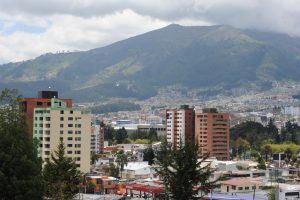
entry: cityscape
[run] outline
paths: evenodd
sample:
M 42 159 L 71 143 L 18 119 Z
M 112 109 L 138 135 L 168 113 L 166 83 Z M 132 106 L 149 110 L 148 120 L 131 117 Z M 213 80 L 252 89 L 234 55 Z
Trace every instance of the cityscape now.
M 126 1 L 66 0 L 45 2 L 16 0 L 15 4 L 5 0 L 0 6 L 0 99 L 0 200 L 166 200 L 300 200 L 300 54 L 299 3 L 295 1 L 269 1 L 247 0 L 239 2 L 233 0 L 208 2 L 200 0 L 147 1 Z

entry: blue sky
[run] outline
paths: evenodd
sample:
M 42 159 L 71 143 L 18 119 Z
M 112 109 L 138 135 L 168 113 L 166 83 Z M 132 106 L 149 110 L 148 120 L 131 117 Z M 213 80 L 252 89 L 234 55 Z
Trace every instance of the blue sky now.
M 64 51 L 87 50 L 107 45 L 114 42 L 175 23 L 188 26 L 193 24 L 198 26 L 206 25 L 224 24 L 239 28 L 256 29 L 266 31 L 285 33 L 294 36 L 300 37 L 300 4 L 299 0 L 211 0 L 135 0 L 111 0 L 107 1 L 101 0 L 49 0 L 45 1 L 37 0 L 0 0 L 0 63 L 21 61 L 33 58 L 45 53 L 50 52 L 54 53 Z
M 5 23 L 2 21 L 0 21 L 0 29 L 2 33 L 2 34 L 9 35 L 15 32 L 19 32 L 34 33 L 38 33 L 38 34 L 42 33 L 46 31 L 46 27 L 36 26 L 29 25 L 21 22 L 15 21 L 17 22 L 12 23 L 12 25 L 8 27 L 5 27 Z

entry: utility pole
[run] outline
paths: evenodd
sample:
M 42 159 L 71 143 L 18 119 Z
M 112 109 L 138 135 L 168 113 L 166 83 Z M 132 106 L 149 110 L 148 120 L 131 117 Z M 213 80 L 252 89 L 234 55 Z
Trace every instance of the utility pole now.
M 255 195 L 256 185 L 254 185 L 253 188 L 254 189 L 253 196 L 253 200 L 255 200 Z

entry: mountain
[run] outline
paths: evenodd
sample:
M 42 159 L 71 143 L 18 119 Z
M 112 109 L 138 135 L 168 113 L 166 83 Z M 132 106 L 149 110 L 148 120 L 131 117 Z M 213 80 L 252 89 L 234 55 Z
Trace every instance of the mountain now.
M 81 52 L 50 54 L 42 55 L 32 60 L 21 62 L 0 65 L 0 89 L 6 87 L 14 87 L 22 91 L 25 96 L 35 95 L 37 90 L 45 89 L 49 86 L 58 90 L 64 96 L 73 98 L 78 101 L 85 101 L 100 100 L 105 97 L 120 97 L 147 98 L 155 95 L 158 89 L 174 85 L 180 85 L 193 89 L 201 87 L 218 87 L 222 89 L 228 89 L 254 83 L 263 86 L 268 86 L 270 81 L 279 80 L 300 80 L 300 38 L 292 37 L 282 34 L 263 32 L 252 30 L 242 30 L 227 26 L 193 26 L 189 27 L 173 24 L 166 27 L 111 44 L 104 47 Z

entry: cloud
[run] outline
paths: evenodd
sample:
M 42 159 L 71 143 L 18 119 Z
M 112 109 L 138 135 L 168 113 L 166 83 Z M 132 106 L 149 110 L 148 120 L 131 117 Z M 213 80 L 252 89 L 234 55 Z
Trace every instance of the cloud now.
M 32 0 L 0 0 L 0 46 L 1 50 L 0 59 L 0 63 L 23 60 L 35 57 L 43 53 L 61 51 L 86 50 L 103 46 L 122 39 L 165 26 L 171 23 L 178 23 L 182 25 L 201 25 L 224 24 L 240 28 L 256 29 L 266 31 L 285 33 L 295 36 L 300 36 L 300 8 L 298 0 L 211 0 L 166 0 L 162 1 L 154 0 L 54 0 L 47 1 Z
M 20 61 L 35 57 L 41 54 L 49 52 L 82 50 L 87 50 L 107 45 L 116 41 L 123 39 L 168 25 L 168 22 L 137 14 L 130 10 L 126 10 L 101 17 L 96 16 L 88 18 L 84 18 L 70 15 L 54 15 L 47 19 L 51 22 L 51 23 L 43 33 L 33 33 L 21 31 L 17 31 L 9 35 L 5 34 L 0 34 L 0 45 L 1 51 L 0 58 L 0 62 L 5 63 L 5 62 Z M 142 26 L 137 26 L 138 23 Z

